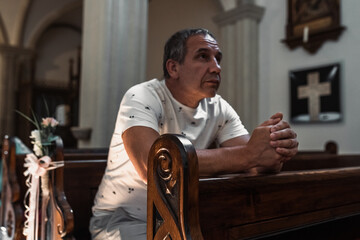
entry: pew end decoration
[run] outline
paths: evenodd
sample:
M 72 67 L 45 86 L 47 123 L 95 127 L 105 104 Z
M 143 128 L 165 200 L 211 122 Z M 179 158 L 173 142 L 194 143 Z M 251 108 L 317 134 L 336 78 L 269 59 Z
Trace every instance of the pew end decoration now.
M 192 239 L 201 240 L 203 239 L 199 223 L 198 202 L 198 187 L 199 177 L 198 164 L 196 152 L 190 141 L 181 135 L 174 135 L 166 134 L 159 137 L 155 142 L 150 150 L 148 164 L 148 194 L 147 207 L 148 211 L 147 220 L 147 240 L 158 239 Z M 188 193 L 189 185 L 193 191 Z
M 37 128 L 31 132 L 30 137 L 34 153 L 30 153 L 26 155 L 24 164 L 27 190 L 24 197 L 25 217 L 23 232 L 27 240 L 40 239 L 61 239 L 71 232 L 73 227 L 73 218 L 71 208 L 63 195 L 62 185 L 63 170 L 64 164 L 62 152 L 63 144 L 61 138 L 55 135 L 56 126 L 58 125 L 58 121 L 50 117 L 43 118 L 40 123 L 33 112 L 33 119 L 19 112 L 17 112 L 31 122 Z

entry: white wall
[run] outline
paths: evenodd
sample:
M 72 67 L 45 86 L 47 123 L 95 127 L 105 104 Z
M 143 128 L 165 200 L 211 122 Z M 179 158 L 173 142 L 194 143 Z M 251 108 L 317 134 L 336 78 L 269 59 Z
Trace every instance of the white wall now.
M 282 111 L 285 115 L 286 120 L 289 120 L 290 110 L 289 83 L 288 74 L 289 70 L 310 67 L 315 67 L 324 64 L 342 62 L 341 85 L 341 101 L 343 117 L 343 121 L 339 123 L 325 124 L 297 124 L 293 123 L 292 126 L 298 134 L 298 139 L 300 142 L 300 149 L 322 149 L 327 140 L 335 140 L 339 145 L 340 153 L 360 153 L 360 96 L 359 98 L 360 86 L 359 72 L 360 66 L 360 20 L 358 16 L 360 5 L 360 1 L 356 0 L 351 0 L 341 1 L 341 9 L 342 25 L 347 28 L 340 37 L 337 42 L 331 41 L 327 41 L 318 51 L 314 56 L 310 54 L 300 47 L 292 51 L 288 49 L 286 45 L 280 42 L 285 36 L 285 29 L 287 18 L 287 0 L 258 0 L 259 5 L 266 6 L 266 11 L 260 26 L 260 107 L 259 115 L 261 119 L 266 119 L 273 113 L 277 111 Z

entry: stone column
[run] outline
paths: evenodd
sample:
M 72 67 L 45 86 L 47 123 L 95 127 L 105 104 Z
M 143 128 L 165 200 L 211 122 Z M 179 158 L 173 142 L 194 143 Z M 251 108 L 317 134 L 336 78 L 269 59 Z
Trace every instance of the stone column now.
M 222 85 L 219 93 L 231 104 L 238 113 L 243 123 L 250 132 L 259 124 L 258 113 L 259 109 L 258 102 L 259 97 L 258 78 L 258 47 L 259 49 L 258 32 L 259 24 L 264 12 L 263 8 L 255 5 L 253 0 L 238 0 L 235 8 L 224 12 L 214 18 L 215 22 L 220 26 L 221 35 L 219 40 L 224 56 L 222 64 Z
M 147 22 L 148 0 L 85 0 L 84 7 L 82 66 L 80 96 L 80 128 L 90 127 L 92 131 L 90 139 L 79 141 L 79 147 L 108 147 L 114 128 L 120 102 L 126 90 L 135 84 L 145 81 L 146 67 L 146 52 Z
M 0 45 L 0 137 L 2 141 L 3 135 L 15 135 L 16 132 L 20 132 L 18 128 L 15 132 L 15 110 L 23 110 L 21 109 L 16 109 L 16 97 L 19 89 L 18 88 L 20 78 L 24 78 L 26 73 L 20 71 L 24 59 L 31 61 L 32 51 L 16 47 L 9 46 L 5 45 Z

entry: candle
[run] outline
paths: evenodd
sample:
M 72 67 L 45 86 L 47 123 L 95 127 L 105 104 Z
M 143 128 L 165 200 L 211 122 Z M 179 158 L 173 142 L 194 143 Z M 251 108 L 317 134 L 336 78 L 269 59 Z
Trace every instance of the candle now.
M 305 43 L 309 42 L 308 41 L 309 27 L 307 26 L 305 26 L 303 30 L 303 42 Z

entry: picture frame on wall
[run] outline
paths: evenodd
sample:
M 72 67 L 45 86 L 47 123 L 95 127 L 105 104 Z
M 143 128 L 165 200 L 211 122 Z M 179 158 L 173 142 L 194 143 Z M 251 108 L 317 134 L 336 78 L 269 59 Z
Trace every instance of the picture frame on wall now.
M 325 41 L 330 40 L 337 40 L 345 28 L 345 27 L 341 25 L 341 0 L 288 0 L 287 20 L 286 31 L 286 38 L 282 41 L 291 49 L 301 46 L 310 53 L 315 54 Z
M 308 68 L 291 70 L 289 71 L 290 89 L 290 112 L 291 122 L 296 123 L 319 123 L 340 122 L 342 119 L 340 96 L 340 86 L 341 66 L 340 62 L 331 64 Z

